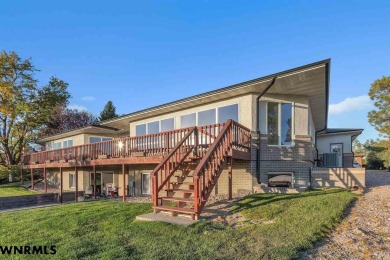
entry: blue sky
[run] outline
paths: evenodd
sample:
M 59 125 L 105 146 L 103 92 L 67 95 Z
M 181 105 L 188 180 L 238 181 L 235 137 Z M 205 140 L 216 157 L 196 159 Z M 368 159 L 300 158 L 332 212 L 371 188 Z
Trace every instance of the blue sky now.
M 25 58 L 32 57 L 34 63 L 41 71 L 36 75 L 43 85 L 50 76 L 54 75 L 68 82 L 72 96 L 71 105 L 85 108 L 97 115 L 108 100 L 112 100 L 120 114 L 134 111 L 262 76 L 327 58 L 332 58 L 329 127 L 349 127 L 366 128 L 360 140 L 378 137 L 378 133 L 368 124 L 366 114 L 372 107 L 372 103 L 367 97 L 368 90 L 372 82 L 384 75 L 390 75 L 390 2 L 386 1 L 38 1 L 3 1 L 0 10 L 0 50 L 13 50 Z

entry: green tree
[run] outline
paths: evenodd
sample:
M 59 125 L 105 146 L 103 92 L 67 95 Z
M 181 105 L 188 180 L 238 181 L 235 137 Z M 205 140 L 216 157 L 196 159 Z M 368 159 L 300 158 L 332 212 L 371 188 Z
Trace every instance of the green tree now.
M 369 112 L 368 117 L 370 124 L 374 126 L 386 139 L 390 138 L 390 77 L 383 77 L 377 80 L 372 83 L 369 93 L 370 98 L 374 101 L 374 106 L 375 104 L 376 109 Z
M 371 157 L 374 158 L 373 154 L 375 154 L 375 157 L 379 158 L 381 161 L 385 166 L 390 166 L 390 142 L 386 140 L 382 139 L 378 139 L 376 140 L 368 139 L 363 146 L 365 150 L 369 153 L 371 153 Z
M 59 105 L 66 105 L 70 96 L 67 90 L 68 83 L 54 77 L 51 77 L 47 85 L 38 87 L 34 75 L 37 70 L 29 59 L 24 60 L 14 52 L 1 51 L 0 54 L 0 164 L 9 167 L 16 165 L 20 162 L 22 151 L 35 141 L 38 136 L 39 130 L 43 125 L 47 123 L 55 107 Z
M 114 106 L 112 101 L 108 101 L 104 107 L 105 108 L 101 111 L 99 119 L 101 121 L 107 120 L 119 116 L 116 113 L 116 107 Z
M 383 169 L 384 167 L 383 160 L 379 158 L 376 152 L 372 151 L 369 151 L 366 157 L 367 168 L 370 169 Z
M 359 140 L 360 139 L 356 139 L 354 140 L 352 145 L 353 145 L 352 149 L 355 154 L 362 155 L 366 155 L 366 152 L 363 145 Z

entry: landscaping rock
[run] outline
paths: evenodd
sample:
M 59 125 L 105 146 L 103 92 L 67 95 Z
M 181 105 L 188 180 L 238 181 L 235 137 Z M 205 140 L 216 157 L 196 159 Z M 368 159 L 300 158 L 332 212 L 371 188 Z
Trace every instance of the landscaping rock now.
M 366 183 L 367 187 L 366 192 L 362 195 L 351 209 L 349 214 L 327 239 L 318 243 L 315 247 L 302 255 L 302 259 L 390 259 L 390 173 L 381 171 L 367 171 L 366 176 Z

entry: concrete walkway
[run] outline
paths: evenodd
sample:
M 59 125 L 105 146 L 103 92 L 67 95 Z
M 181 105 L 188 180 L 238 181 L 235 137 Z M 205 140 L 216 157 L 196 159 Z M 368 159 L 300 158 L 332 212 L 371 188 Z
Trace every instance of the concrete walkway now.
M 161 213 L 153 214 L 155 213 L 147 213 L 149 214 L 140 215 L 136 217 L 136 220 L 143 221 L 157 221 L 164 222 L 172 224 L 176 224 L 186 226 L 188 226 L 197 222 L 199 221 L 197 220 L 192 220 L 191 218 L 187 217 L 183 217 L 177 216 L 173 217 L 167 214 Z
M 302 257 L 304 259 L 375 259 L 390 259 L 390 172 L 378 171 L 366 171 L 366 191 L 358 200 L 352 208 L 348 215 L 330 236 L 330 237 L 319 243 L 311 250 L 305 253 Z

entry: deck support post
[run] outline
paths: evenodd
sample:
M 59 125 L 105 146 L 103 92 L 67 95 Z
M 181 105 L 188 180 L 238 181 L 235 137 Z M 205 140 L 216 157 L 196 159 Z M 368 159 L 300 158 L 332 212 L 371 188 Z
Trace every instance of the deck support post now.
M 61 166 L 60 169 L 60 203 L 63 203 L 63 170 Z
M 47 193 L 47 172 L 45 167 L 44 170 L 44 192 Z
M 33 169 L 30 170 L 31 174 L 31 189 L 34 190 L 34 178 Z
M 123 184 L 123 199 L 122 197 L 123 202 L 126 202 L 126 188 L 125 190 L 126 183 L 125 168 L 125 164 L 122 164 L 122 169 L 123 181 L 122 186 Z
M 23 185 L 23 167 L 21 167 L 20 170 L 20 177 L 21 185 Z
M 76 166 L 75 168 L 75 200 L 77 203 L 78 199 L 78 170 Z
M 94 164 L 93 169 L 93 175 L 94 179 L 93 190 L 93 196 L 95 200 L 96 198 L 96 167 Z
M 229 163 L 228 168 L 228 200 L 232 200 L 232 163 L 233 161 L 231 156 L 228 160 Z

